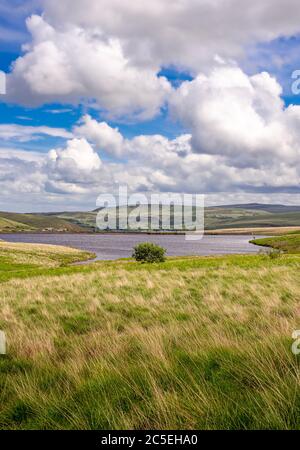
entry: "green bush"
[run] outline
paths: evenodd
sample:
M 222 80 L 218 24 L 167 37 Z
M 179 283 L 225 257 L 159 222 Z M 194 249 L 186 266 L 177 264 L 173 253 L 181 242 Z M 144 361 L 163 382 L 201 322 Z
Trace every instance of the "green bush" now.
M 282 251 L 278 249 L 273 249 L 267 253 L 269 258 L 271 259 L 275 259 L 279 258 L 282 254 Z
M 158 245 L 151 243 L 150 243 L 144 242 L 146 243 L 141 243 L 134 247 L 134 250 L 132 256 L 136 261 L 152 263 L 157 262 L 163 262 L 165 261 L 165 257 L 166 249 L 165 249 Z

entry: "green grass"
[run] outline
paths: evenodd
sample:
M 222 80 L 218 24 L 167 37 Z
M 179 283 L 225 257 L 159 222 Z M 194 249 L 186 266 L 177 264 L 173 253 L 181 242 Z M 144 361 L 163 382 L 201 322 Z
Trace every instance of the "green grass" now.
M 300 253 L 300 232 L 294 233 L 287 235 L 268 238 L 258 239 L 251 241 L 257 245 L 265 246 L 269 247 L 289 253 Z
M 18 232 L 22 231 L 26 232 L 35 231 L 57 231 L 80 232 L 84 231 L 79 225 L 73 224 L 69 222 L 58 217 L 35 214 L 25 214 L 5 212 L 0 212 L 0 232 Z
M 75 262 L 87 260 L 96 256 L 92 253 L 70 248 L 50 245 L 26 244 L 11 243 L 0 241 L 0 281 L 1 281 L 20 276 L 30 277 L 37 273 L 41 270 L 47 273 L 49 267 L 64 267 Z
M 215 257 L 194 257 L 172 258 L 161 264 L 141 264 L 128 260 L 94 263 L 87 266 L 69 266 L 68 262 L 82 256 L 67 249 L 19 246 L 19 250 L 3 243 L 1 257 L 5 257 L 12 270 L 0 270 L 0 326 L 7 334 L 8 354 L 0 357 L 0 429 L 281 429 L 300 429 L 299 358 L 291 353 L 292 332 L 299 327 L 300 270 L 300 254 L 285 254 L 273 260 L 266 255 L 234 255 Z
M 13 232 L 20 231 L 18 232 L 28 231 L 32 231 L 35 229 L 25 224 L 8 219 L 1 217 L 0 218 L 0 231 L 3 232 Z

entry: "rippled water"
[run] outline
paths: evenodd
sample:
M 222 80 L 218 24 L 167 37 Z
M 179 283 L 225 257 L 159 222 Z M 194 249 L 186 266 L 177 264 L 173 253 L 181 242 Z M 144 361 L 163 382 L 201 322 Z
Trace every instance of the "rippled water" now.
M 229 254 L 237 253 L 242 254 L 259 252 L 261 248 L 248 242 L 252 239 L 252 235 L 233 235 L 205 236 L 199 241 L 186 241 L 184 235 L 152 235 L 130 234 L 0 234 L 0 239 L 13 242 L 19 242 L 40 243 L 69 246 L 89 251 L 96 253 L 98 259 L 105 260 L 109 260 L 127 257 L 131 256 L 133 247 L 138 243 L 146 241 L 156 243 L 167 249 L 167 255 L 172 256 Z

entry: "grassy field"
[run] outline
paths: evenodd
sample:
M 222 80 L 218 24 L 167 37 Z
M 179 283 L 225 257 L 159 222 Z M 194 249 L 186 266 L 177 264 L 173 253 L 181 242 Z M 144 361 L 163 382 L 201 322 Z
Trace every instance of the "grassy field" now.
M 0 241 L 0 282 L 15 277 L 25 277 L 34 275 L 40 271 L 47 273 L 49 268 L 63 267 L 69 264 L 90 259 L 96 256 L 92 253 L 82 251 L 68 247 L 48 245 L 30 244 L 23 244 Z
M 48 216 L 36 214 L 25 214 L 5 212 L 0 212 L 0 232 L 4 233 L 11 232 L 40 232 L 44 231 L 53 232 L 80 232 L 84 231 L 79 225 L 70 222 L 58 217 L 52 216 Z
M 300 270 L 300 254 L 285 254 L 273 259 L 267 255 L 172 258 L 161 264 L 139 264 L 128 260 L 96 263 L 85 266 L 68 266 L 69 261 L 90 256 L 72 250 L 53 247 L 0 243 L 0 303 L 1 313 L 0 326 L 7 334 L 8 354 L 0 357 L 0 428 L 5 429 L 181 429 L 300 429 L 299 358 L 291 352 L 292 332 L 299 327 Z
M 0 217 L 0 231 L 3 232 L 22 232 L 33 231 L 33 229 L 29 226 L 25 224 L 20 223 L 6 218 Z
M 258 245 L 269 247 L 285 252 L 292 253 L 300 253 L 300 233 L 293 233 L 288 235 L 268 238 L 253 240 L 252 242 Z
M 235 235 L 248 235 L 252 234 L 253 236 L 266 235 L 270 236 L 279 235 L 284 235 L 292 233 L 300 233 L 300 226 L 296 227 L 265 227 L 235 228 L 220 229 L 212 230 L 206 230 L 204 234 L 211 235 L 222 235 L 226 234 Z

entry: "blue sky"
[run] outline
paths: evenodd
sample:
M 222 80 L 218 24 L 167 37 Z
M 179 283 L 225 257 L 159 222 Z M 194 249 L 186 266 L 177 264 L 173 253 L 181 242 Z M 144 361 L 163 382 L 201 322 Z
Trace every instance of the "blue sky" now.
M 39 126 L 44 125 L 52 127 L 61 127 L 70 130 L 83 114 L 87 113 L 99 120 L 106 119 L 99 112 L 82 104 L 78 105 L 54 103 L 50 103 L 42 106 L 33 108 L 25 107 L 3 101 L 0 105 L 0 123 L 14 123 L 22 125 L 35 125 Z M 140 134 L 163 134 L 169 138 L 173 138 L 184 132 L 184 127 L 169 117 L 167 108 L 163 108 L 158 116 L 150 120 L 142 122 L 135 122 L 129 119 L 123 118 L 117 121 L 111 120 L 110 125 L 118 128 L 125 137 L 131 138 Z M 173 87 L 178 87 L 184 81 L 193 79 L 192 75 L 175 67 L 167 67 L 160 70 L 159 75 L 167 78 Z M 11 52 L 7 51 L 1 52 L 0 61 L 0 70 L 8 73 L 13 63 L 22 53 L 20 45 L 14 42 L 11 45 L 15 47 Z M 33 149 L 40 149 L 40 151 L 48 151 L 55 143 L 60 143 L 60 140 L 55 140 L 44 137 L 42 143 L 35 143 L 31 144 Z
M 291 91 L 291 75 L 297 66 L 297 59 L 300 52 L 300 36 L 293 36 L 289 38 L 279 38 L 267 43 L 261 43 L 252 48 L 248 48 L 248 53 L 242 61 L 241 65 L 249 75 L 263 71 L 267 71 L 278 79 L 284 90 L 282 97 L 286 105 L 293 104 L 300 104 L 300 96 L 294 95 Z M 85 105 L 79 105 L 52 103 L 33 108 L 25 107 L 11 103 L 1 102 L 0 107 L 0 123 L 14 123 L 22 125 L 46 125 L 52 127 L 61 127 L 70 130 L 85 112 L 100 120 L 106 120 L 104 115 Z M 118 127 L 124 136 L 131 138 L 140 134 L 162 134 L 172 139 L 184 132 L 185 128 L 177 121 L 169 117 L 166 106 L 155 119 L 142 122 L 136 122 L 124 119 L 110 122 L 113 127 Z M 23 54 L 21 47 L 30 37 L 25 27 L 24 16 L 13 21 L 6 21 L 0 17 L 0 27 L 6 27 L 13 33 L 22 33 L 24 40 L 17 40 L 0 42 L 0 70 L 8 73 L 14 61 Z M 184 81 L 193 79 L 192 71 L 182 70 L 174 66 L 160 68 L 159 75 L 166 77 L 175 88 L 179 86 Z M 44 137 L 40 142 L 29 144 L 28 148 L 38 149 L 42 151 L 47 151 L 55 144 L 62 141 Z M 276 58 L 282 59 L 281 64 L 276 64 Z
M 282 12 L 277 0 L 271 0 L 258 10 L 254 3 L 242 9 L 238 20 L 232 10 L 233 0 L 226 0 L 210 11 L 201 0 L 196 6 L 186 1 L 181 14 L 166 0 L 156 1 L 143 11 L 130 6 L 126 0 L 121 4 L 114 0 L 90 0 L 90 15 L 83 0 L 59 2 L 55 0 L 2 1 L 0 6 L 0 69 L 7 74 L 9 91 L 0 101 L 0 154 L 3 165 L 2 206 L 11 209 L 10 201 L 11 195 L 18 197 L 17 186 L 22 185 L 23 172 L 26 195 L 26 208 L 33 208 L 32 196 L 40 195 L 39 209 L 51 209 L 66 203 L 69 207 L 94 203 L 96 191 L 113 190 L 121 178 L 132 184 L 132 189 L 163 191 L 198 191 L 211 196 L 213 202 L 230 203 L 230 195 L 246 201 L 254 192 L 265 201 L 273 201 L 272 195 L 291 194 L 286 202 L 298 202 L 298 152 L 298 108 L 300 97 L 291 92 L 291 73 L 300 67 L 299 55 L 300 45 L 300 12 L 295 0 L 288 0 L 289 6 Z M 90 160 L 89 173 L 84 164 L 84 150 Z M 20 179 L 13 179 L 14 165 L 20 169 Z M 277 168 L 273 162 L 274 156 L 279 157 Z M 104 8 L 111 14 L 106 16 L 101 13 Z M 241 169 L 246 173 L 239 179 Z M 157 15 L 157 8 L 165 12 Z M 193 173 L 193 167 L 202 174 Z M 118 23 L 119 13 L 123 19 Z
M 300 35 L 282 37 L 266 42 L 259 42 L 246 48 L 246 53 L 241 62 L 241 66 L 249 74 L 263 71 L 267 71 L 278 79 L 284 90 L 282 97 L 286 105 L 300 103 L 300 96 L 293 95 L 291 91 L 291 74 L 298 66 L 300 47 Z M 21 46 L 30 40 L 30 34 L 27 29 L 25 21 L 32 14 L 39 14 L 43 12 L 42 2 L 37 1 L 9 0 L 3 0 L 3 10 L 10 13 L 0 15 L 0 29 L 3 30 L 2 41 L 0 38 L 0 69 L 8 74 L 14 61 L 23 54 Z M 79 119 L 83 113 L 88 113 L 102 120 L 101 114 L 82 105 L 75 105 L 55 103 L 35 108 L 26 108 L 13 104 L 0 103 L 0 123 L 12 123 L 25 124 L 30 121 L 30 124 L 43 125 L 71 129 L 75 121 Z M 118 126 L 121 132 L 127 137 L 132 137 L 138 134 L 152 134 L 156 133 L 163 134 L 172 139 L 183 132 L 184 127 L 170 119 L 165 108 L 155 119 L 140 123 L 135 123 L 123 121 L 111 121 L 112 126 Z M 174 87 L 178 87 L 184 81 L 193 79 L 193 70 L 177 68 L 175 64 L 161 68 L 158 74 L 167 78 Z M 49 145 L 53 145 L 53 140 L 49 140 Z

